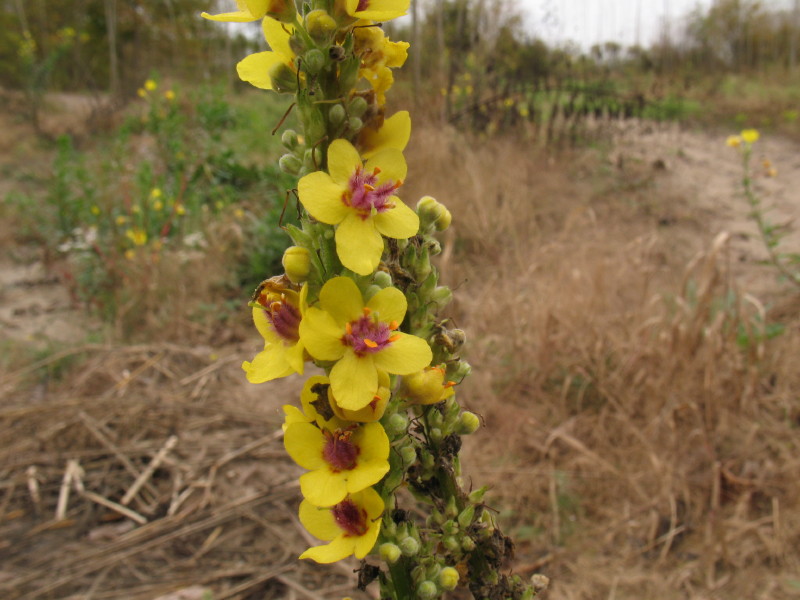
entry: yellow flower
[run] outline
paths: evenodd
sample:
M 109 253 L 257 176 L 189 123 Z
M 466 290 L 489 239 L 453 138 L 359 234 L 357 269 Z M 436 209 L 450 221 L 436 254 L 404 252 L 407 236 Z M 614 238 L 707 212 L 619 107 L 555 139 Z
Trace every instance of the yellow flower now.
M 362 59 L 359 74 L 367 80 L 376 92 L 377 100 L 379 105 L 385 104 L 385 92 L 393 85 L 393 77 L 391 69 L 401 67 L 406 61 L 409 44 L 405 42 L 392 42 L 385 35 L 382 29 L 378 27 L 361 26 L 354 29 L 354 53 Z
M 122 226 L 123 225 L 127 222 L 128 218 L 124 215 L 120 215 L 116 217 L 115 221 L 118 226 Z
M 384 148 L 394 148 L 403 152 L 410 138 L 411 128 L 411 120 L 408 111 L 399 111 L 387 119 L 383 120 L 382 124 L 376 129 L 368 124 L 361 130 L 358 140 L 358 145 L 361 156 L 365 159 L 369 159 Z
M 752 144 L 759 140 L 760 136 L 759 132 L 755 129 L 746 129 L 741 132 L 741 136 L 744 141 L 749 144 Z
M 315 506 L 326 507 L 338 504 L 349 494 L 353 494 L 378 483 L 389 470 L 388 458 L 390 447 L 389 439 L 381 425 L 376 422 L 339 428 L 321 428 L 312 423 L 293 422 L 287 424 L 284 436 L 284 444 L 288 453 L 298 465 L 308 470 L 299 480 L 303 496 Z
M 147 242 L 147 234 L 143 229 L 136 228 L 126 230 L 126 236 L 137 246 L 144 246 Z
M 137 95 L 141 98 L 145 98 L 147 95 L 147 93 L 145 89 L 143 88 L 139 88 L 137 91 Z
M 740 136 L 736 135 L 732 135 L 727 138 L 726 143 L 727 147 L 737 148 L 741 146 L 743 140 Z
M 431 362 L 432 354 L 427 342 L 421 338 L 397 331 L 406 314 L 407 300 L 399 289 L 390 287 L 378 291 L 365 305 L 362 295 L 354 281 L 346 277 L 336 277 L 326 282 L 320 292 L 318 307 L 309 308 L 300 323 L 300 338 L 311 356 L 322 361 L 336 361 L 330 372 L 331 391 L 338 405 L 343 409 L 357 411 L 371 404 L 379 387 L 379 370 L 392 374 L 406 375 L 421 370 Z
M 300 521 L 313 536 L 330 543 L 308 549 L 300 555 L 301 559 L 310 559 L 323 564 L 332 563 L 352 555 L 359 559 L 363 558 L 373 549 L 380 530 L 380 518 L 384 509 L 384 503 L 379 494 L 372 487 L 348 496 L 341 502 L 330 508 L 319 508 L 312 505 L 307 499 L 300 504 L 299 515 Z
M 387 373 L 379 369 L 378 372 L 378 388 L 369 403 L 359 410 L 349 410 L 341 407 L 329 388 L 328 395 L 330 405 L 335 415 L 341 419 L 353 422 L 373 422 L 379 420 L 383 415 L 391 397 L 390 382 L 390 378 Z
M 292 0 L 236 0 L 238 10 L 234 12 L 224 13 L 216 15 L 211 15 L 205 12 L 201 13 L 202 17 L 210 20 L 224 22 L 250 22 L 258 20 L 264 17 L 265 15 L 280 16 L 282 20 L 289 21 L 295 12 L 294 4 Z
M 163 202 L 159 199 L 158 199 L 153 202 L 153 209 L 156 211 L 161 211 L 163 208 Z
M 90 211 L 94 216 L 99 215 L 101 211 L 99 207 L 96 205 L 92 205 L 90 209 Z
M 344 7 L 348 15 L 360 19 L 365 19 L 377 21 L 387 21 L 405 15 L 410 5 L 410 0 L 344 0 Z
M 328 173 L 318 171 L 305 176 L 298 182 L 299 198 L 312 217 L 324 223 L 338 225 L 335 235 L 337 254 L 345 267 L 361 275 L 369 275 L 379 265 L 384 245 L 382 236 L 398 239 L 406 239 L 416 234 L 419 227 L 419 219 L 415 212 L 404 204 L 394 193 L 402 184 L 408 170 L 402 152 L 393 148 L 386 148 L 376 153 L 364 165 L 358 151 L 345 139 L 337 139 L 330 145 L 328 155 Z
M 160 188 L 153 188 L 150 193 L 150 197 L 153 199 L 157 199 L 162 197 L 162 192 Z
M 330 380 L 324 376 L 316 376 L 309 379 L 301 395 L 304 414 L 308 415 L 306 421 L 310 422 L 316 420 L 319 427 L 341 427 L 347 424 L 376 422 L 381 418 L 391 397 L 391 381 L 389 375 L 382 370 L 378 370 L 378 386 L 368 404 L 359 410 L 350 410 L 342 408 L 338 403 L 330 388 Z M 324 422 L 320 421 L 322 412 L 327 415 L 328 420 Z
M 241 365 L 251 383 L 261 383 L 289 375 L 296 372 L 302 374 L 304 369 L 304 345 L 300 338 L 299 329 L 305 310 L 307 286 L 303 286 L 298 294 L 284 278 L 275 277 L 262 283 L 257 291 L 254 302 L 253 319 L 257 329 L 265 341 L 264 349 L 256 355 L 252 362 L 246 361 Z
M 151 79 L 149 79 L 145 81 L 144 85 L 144 89 L 148 91 L 153 91 L 157 89 L 157 82 Z
M 167 90 L 164 94 L 165 99 L 169 101 L 171 101 L 175 100 L 176 96 L 175 92 L 172 90 Z
M 131 249 L 129 249 L 124 252 L 125 259 L 129 260 L 133 260 L 135 257 L 135 251 Z
M 175 206 L 175 211 L 177 215 L 181 215 L 181 216 L 186 214 L 186 210 L 185 206 L 181 203 L 177 203 Z
M 403 377 L 400 393 L 409 403 L 427 405 L 436 404 L 445 400 L 454 394 L 453 387 L 455 382 L 445 381 L 445 369 L 440 366 L 435 367 L 428 367 L 418 372 Z
M 274 89 L 272 77 L 278 69 L 284 66 L 296 71 L 293 63 L 295 55 L 289 44 L 289 40 L 294 29 L 291 25 L 287 25 L 269 17 L 263 19 L 262 26 L 265 38 L 271 50 L 257 53 L 247 56 L 237 64 L 237 72 L 240 78 L 256 87 L 263 89 Z

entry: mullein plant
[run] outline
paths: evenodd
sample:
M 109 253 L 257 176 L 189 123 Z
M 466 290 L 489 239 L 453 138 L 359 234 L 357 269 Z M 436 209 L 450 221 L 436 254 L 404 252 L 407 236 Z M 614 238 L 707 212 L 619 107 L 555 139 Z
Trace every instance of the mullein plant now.
M 458 404 L 455 389 L 471 370 L 460 354 L 466 336 L 438 315 L 453 297 L 430 260 L 442 250 L 436 235 L 450 227 L 451 213 L 431 196 L 422 197 L 413 210 L 400 199 L 407 169 L 403 152 L 410 137 L 411 119 L 405 110 L 386 116 L 386 95 L 393 83 L 392 70 L 405 63 L 409 43 L 389 40 L 380 23 L 406 14 L 409 0 L 312 0 L 299 10 L 292 0 L 237 0 L 237 11 L 203 17 L 219 21 L 260 21 L 270 50 L 245 57 L 237 66 L 239 77 L 257 87 L 293 95 L 303 132 L 283 131 L 281 169 L 298 177 L 300 227 L 285 226 L 294 243 L 283 255 L 284 272 L 265 280 L 255 292 L 251 304 L 254 323 L 264 340 L 264 349 L 242 365 L 250 382 L 261 383 L 303 372 L 310 361 L 325 371 L 306 380 L 298 405 L 285 405 L 284 442 L 288 454 L 306 473 L 300 477 L 300 521 L 321 543 L 301 553 L 300 558 L 328 564 L 353 555 L 362 561 L 357 585 L 362 589 L 377 578 L 383 598 L 399 600 L 440 598 L 456 588 L 468 589 L 475 598 L 532 599 L 544 578 L 529 583 L 501 571 L 513 552 L 513 542 L 499 531 L 493 514 L 482 501 L 487 489 L 465 490 L 460 477 L 461 436 L 476 432 L 481 420 Z M 410 503 L 427 505 L 427 519 L 418 519 Z

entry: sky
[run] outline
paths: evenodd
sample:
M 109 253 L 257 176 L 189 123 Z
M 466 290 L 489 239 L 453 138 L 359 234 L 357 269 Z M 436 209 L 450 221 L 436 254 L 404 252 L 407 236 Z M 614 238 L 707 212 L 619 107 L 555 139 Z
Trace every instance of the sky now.
M 707 9 L 714 0 L 517 0 L 520 10 L 526 14 L 527 30 L 551 43 L 575 42 L 584 50 L 596 43 L 615 41 L 627 46 L 638 42 L 646 46 L 657 40 L 660 35 L 665 16 L 674 23 L 698 6 Z M 790 6 L 793 0 L 765 0 L 766 5 L 772 7 Z

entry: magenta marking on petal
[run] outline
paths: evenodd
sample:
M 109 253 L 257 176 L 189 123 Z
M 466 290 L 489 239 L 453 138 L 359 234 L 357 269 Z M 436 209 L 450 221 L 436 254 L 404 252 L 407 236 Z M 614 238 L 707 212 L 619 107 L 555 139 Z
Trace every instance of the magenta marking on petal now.
M 272 326 L 275 332 L 283 339 L 290 342 L 297 342 L 299 339 L 299 327 L 301 319 L 301 315 L 299 309 L 287 301 L 281 302 L 274 302 L 267 308 L 265 308 L 265 314 Z
M 359 0 L 356 10 L 356 12 L 358 12 L 366 10 L 369 6 L 369 0 Z
M 345 204 L 355 209 L 362 219 L 368 218 L 375 210 L 378 214 L 387 211 L 395 206 L 390 200 L 396 190 L 401 186 L 403 182 L 386 182 L 377 186 L 379 169 L 377 167 L 372 174 L 365 173 L 359 166 L 348 182 L 348 188 L 344 193 L 342 199 Z
M 360 453 L 360 447 L 355 444 L 351 441 L 351 431 L 346 431 L 338 430 L 332 433 L 325 431 L 326 443 L 323 449 L 323 457 L 334 472 L 338 472 L 355 469 L 357 463 L 357 458 Z
M 384 323 L 367 313 L 365 308 L 365 314 L 357 320 L 347 323 L 346 332 L 342 339 L 343 344 L 351 347 L 357 356 L 376 353 L 392 344 L 394 333 L 388 324 Z
M 368 530 L 367 513 L 350 499 L 346 499 L 333 507 L 332 506 L 331 512 L 335 522 L 345 533 L 345 537 L 360 537 L 366 534 Z

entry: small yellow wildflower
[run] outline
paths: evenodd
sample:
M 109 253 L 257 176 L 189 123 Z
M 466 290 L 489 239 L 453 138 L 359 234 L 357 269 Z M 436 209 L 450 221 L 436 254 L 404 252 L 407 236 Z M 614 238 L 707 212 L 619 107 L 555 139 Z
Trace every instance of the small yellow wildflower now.
M 151 190 L 150 195 L 151 199 L 156 199 L 161 198 L 163 194 L 161 189 L 156 187 Z
M 133 228 L 126 231 L 126 236 L 134 245 L 139 246 L 144 246 L 147 242 L 147 233 L 143 230 L 139 228 Z
M 157 83 L 155 80 L 149 79 L 145 81 L 144 86 L 145 90 L 149 91 L 153 91 L 157 89 Z
M 758 130 L 754 129 L 746 129 L 741 132 L 741 136 L 744 141 L 749 144 L 752 144 L 759 140 L 760 136 Z
M 115 223 L 119 226 L 123 225 L 127 222 L 128 218 L 126 216 L 122 215 L 118 215 L 115 219 Z
M 92 205 L 90 209 L 90 212 L 94 215 L 96 216 L 100 214 L 101 210 L 100 209 L 97 205 Z
M 153 209 L 156 211 L 160 211 L 162 210 L 164 205 L 162 200 L 158 199 L 153 202 Z
M 306 499 L 301 503 L 299 511 L 300 521 L 313 536 L 330 543 L 308 549 L 300 555 L 301 559 L 310 559 L 323 564 L 332 563 L 352 555 L 361 560 L 372 550 L 380 531 L 381 516 L 385 506 L 379 494 L 371 487 L 351 495 L 331 508 L 317 508 Z
M 186 214 L 186 210 L 185 206 L 181 203 L 177 203 L 175 206 L 175 210 L 176 214 L 181 216 Z
M 176 96 L 175 92 L 172 90 L 167 90 L 164 94 L 165 99 L 169 101 L 171 101 L 175 100 Z
M 133 249 L 129 249 L 124 252 L 124 257 L 129 261 L 134 259 L 135 257 L 135 252 Z
M 503 103 L 506 108 L 509 108 L 513 106 L 514 104 L 514 100 L 511 98 L 505 98 L 503 102 Z
M 147 96 L 147 91 L 143 88 L 139 88 L 137 91 L 137 95 L 141 98 L 146 98 Z M 145 118 L 144 120 L 143 118 L 143 122 L 146 122 Z
M 732 135 L 727 137 L 726 144 L 728 147 L 737 148 L 741 146 L 743 139 L 738 135 Z

